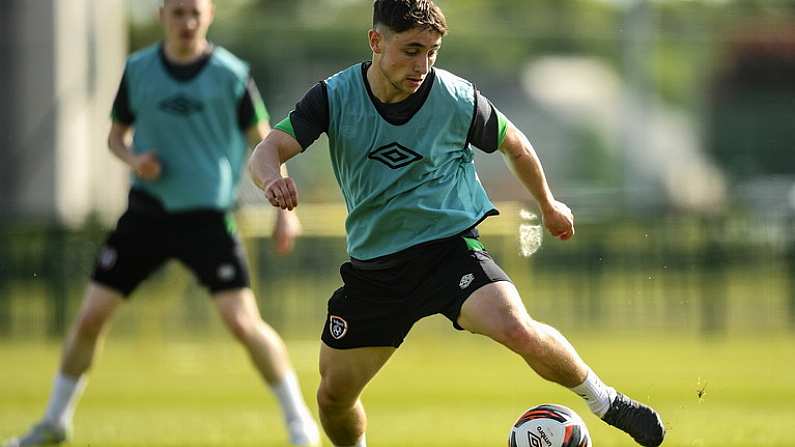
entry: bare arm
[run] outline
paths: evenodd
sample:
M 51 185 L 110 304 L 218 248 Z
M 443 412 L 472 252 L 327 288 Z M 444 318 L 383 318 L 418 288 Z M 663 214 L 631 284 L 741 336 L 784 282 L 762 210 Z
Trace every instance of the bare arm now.
M 500 147 L 507 163 L 516 177 L 538 202 L 544 224 L 550 233 L 554 236 L 564 240 L 570 239 L 574 234 L 574 223 L 572 211 L 564 204 L 555 200 L 547 182 L 541 163 L 534 149 L 524 134 L 509 123 L 505 139 Z
M 108 137 L 108 146 L 111 152 L 119 159 L 129 166 L 140 179 L 151 181 L 159 178 L 161 171 L 161 166 L 155 154 L 151 151 L 136 155 L 131 151 L 132 127 L 118 122 L 113 122 Z
M 256 147 L 259 143 L 263 141 L 272 130 L 271 125 L 267 122 L 264 121 L 255 126 L 251 126 L 247 132 L 247 136 L 248 142 L 250 147 Z M 288 176 L 286 164 L 282 164 L 280 170 L 281 175 L 285 177 Z
M 252 125 L 248 128 L 246 132 L 246 136 L 248 141 L 249 147 L 254 147 L 258 144 L 270 133 L 271 129 L 270 124 L 266 121 L 260 121 L 258 124 Z
M 281 166 L 289 159 L 300 153 L 301 147 L 297 140 L 287 133 L 277 130 L 269 133 L 265 139 L 256 146 L 248 164 L 249 169 L 252 179 L 257 186 L 264 191 L 267 199 L 273 206 L 283 209 L 291 210 L 298 205 L 298 193 L 294 180 L 282 174 Z
M 127 125 L 116 122 L 113 122 L 108 137 L 108 147 L 115 156 L 129 166 L 134 169 L 134 156 L 130 149 L 132 133 L 132 127 Z

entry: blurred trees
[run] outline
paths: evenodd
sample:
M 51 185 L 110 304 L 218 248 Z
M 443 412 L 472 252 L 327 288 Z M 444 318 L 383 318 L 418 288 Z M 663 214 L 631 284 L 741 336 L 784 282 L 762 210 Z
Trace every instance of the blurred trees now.
M 793 76 L 790 70 L 777 88 L 761 77 L 758 85 L 748 80 L 749 72 L 729 74 L 724 68 L 737 62 L 732 40 L 742 26 L 754 32 L 755 27 L 795 22 L 795 1 L 734 0 L 648 1 L 651 29 L 640 38 L 647 39 L 645 61 L 651 97 L 676 106 L 702 127 L 714 159 L 728 172 L 739 175 L 750 173 L 795 173 L 795 158 L 787 148 L 794 143 L 792 94 Z M 627 39 L 635 38 L 626 27 L 630 6 L 645 0 L 437 0 L 447 16 L 450 29 L 437 64 L 477 82 L 479 88 L 496 103 L 515 101 L 522 73 L 530 60 L 549 55 L 572 55 L 593 58 L 609 64 L 620 76 L 628 77 L 634 61 L 627 53 Z M 316 82 L 349 65 L 370 58 L 365 35 L 371 23 L 371 0 L 216 0 L 217 16 L 210 37 L 251 63 L 253 72 L 275 121 L 290 111 L 297 99 Z M 159 25 L 147 22 L 131 26 L 131 51 L 160 39 Z M 581 149 L 595 165 L 613 164 L 605 172 L 621 170 L 602 148 L 606 142 L 574 137 L 590 147 Z M 770 74 L 785 68 L 765 59 L 767 53 L 745 64 Z M 300 169 L 324 169 L 319 175 L 330 178 L 330 169 L 305 166 Z M 762 147 L 755 136 L 765 137 Z M 760 123 L 755 128 L 748 120 Z
M 735 179 L 744 180 L 771 174 L 795 176 L 795 108 L 795 22 L 780 24 L 766 21 L 745 24 L 734 31 L 726 48 L 726 57 L 716 77 L 711 96 L 711 151 L 722 163 Z

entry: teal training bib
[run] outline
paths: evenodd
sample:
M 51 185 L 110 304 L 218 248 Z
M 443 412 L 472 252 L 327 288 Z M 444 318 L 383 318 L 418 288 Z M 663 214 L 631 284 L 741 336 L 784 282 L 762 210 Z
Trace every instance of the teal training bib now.
M 164 66 L 159 53 L 159 44 L 130 55 L 125 69 L 130 107 L 135 116 L 133 147 L 134 154 L 154 150 L 162 165 L 161 178 L 150 183 L 133 176 L 133 186 L 149 193 L 161 200 L 168 211 L 179 211 L 201 208 L 225 210 L 233 204 L 247 152 L 246 138 L 238 123 L 237 107 L 246 90 L 249 70 L 246 64 L 221 47 L 215 47 L 205 67 L 193 79 L 181 81 L 171 77 Z
M 360 65 L 355 65 L 327 79 L 330 119 L 328 132 L 333 170 L 345 198 L 348 211 L 346 222 L 348 252 L 352 258 L 367 260 L 390 254 L 427 241 L 453 236 L 473 226 L 486 217 L 494 208 L 477 176 L 473 160 L 473 152 L 467 140 L 475 109 L 475 90 L 471 83 L 443 70 L 435 69 L 434 83 L 427 99 L 418 112 L 405 124 L 394 126 L 381 117 L 368 94 Z

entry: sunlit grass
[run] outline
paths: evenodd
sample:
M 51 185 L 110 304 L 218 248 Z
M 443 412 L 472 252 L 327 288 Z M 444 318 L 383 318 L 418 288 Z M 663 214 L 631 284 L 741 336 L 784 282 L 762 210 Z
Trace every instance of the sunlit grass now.
M 74 446 L 285 446 L 286 438 L 274 400 L 251 367 L 243 351 L 229 339 L 179 341 L 137 339 L 111 337 L 98 361 L 77 413 Z M 792 446 L 791 425 L 795 417 L 794 336 L 741 337 L 709 340 L 681 335 L 602 334 L 578 333 L 568 335 L 584 357 L 606 381 L 633 396 L 653 404 L 663 413 L 670 434 L 666 446 L 732 447 L 761 446 Z M 558 402 L 573 408 L 586 418 L 596 446 L 633 446 L 631 440 L 592 416 L 576 395 L 539 379 L 514 355 L 483 338 L 441 329 L 448 322 L 438 318 L 422 323 L 366 390 L 364 400 L 369 413 L 368 443 L 375 446 L 503 446 L 512 421 L 528 406 L 544 402 Z M 54 344 L 0 341 L 0 439 L 26 428 L 43 412 L 60 348 Z M 317 341 L 290 339 L 288 344 L 306 396 L 313 410 L 317 382 Z M 706 385 L 706 392 L 700 399 L 697 391 Z

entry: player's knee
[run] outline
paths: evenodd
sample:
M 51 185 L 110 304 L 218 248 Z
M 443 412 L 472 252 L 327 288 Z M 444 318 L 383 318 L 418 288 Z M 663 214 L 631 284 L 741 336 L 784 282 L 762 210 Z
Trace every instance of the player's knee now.
M 504 341 L 502 342 L 513 350 L 525 354 L 536 354 L 540 355 L 544 350 L 544 343 L 542 334 L 532 322 L 528 322 L 516 320 L 509 323 L 504 326 L 501 335 Z
M 256 336 L 258 332 L 264 324 L 258 312 L 254 311 L 249 307 L 236 295 L 233 295 L 228 298 L 219 298 L 219 304 L 218 311 L 225 325 L 232 335 L 239 341 L 244 343 Z
M 244 342 L 250 338 L 254 332 L 256 327 L 256 321 L 248 316 L 239 314 L 232 316 L 225 316 L 224 320 L 229 331 L 239 342 Z
M 352 407 L 356 401 L 356 397 L 347 392 L 341 387 L 335 387 L 327 380 L 322 380 L 317 393 L 317 402 L 320 410 L 326 412 Z
M 341 395 L 337 394 L 332 391 L 327 390 L 323 388 L 319 388 L 316 396 L 319 410 L 325 413 L 331 412 L 346 407 L 345 402 Z
M 335 401 L 334 395 L 329 391 L 321 384 L 316 393 L 316 398 L 318 406 L 321 411 L 327 410 L 332 407 Z

